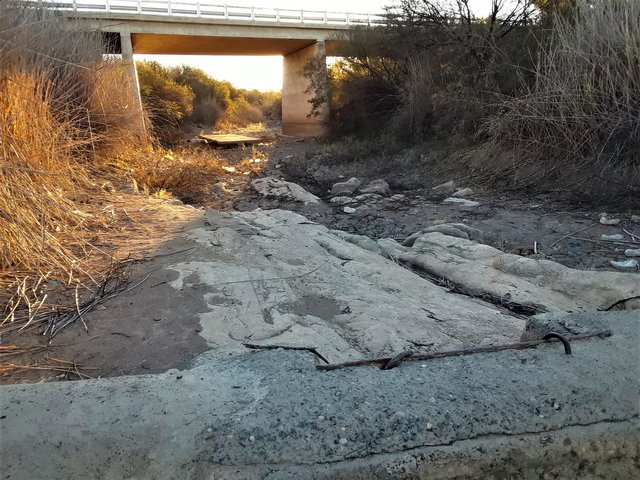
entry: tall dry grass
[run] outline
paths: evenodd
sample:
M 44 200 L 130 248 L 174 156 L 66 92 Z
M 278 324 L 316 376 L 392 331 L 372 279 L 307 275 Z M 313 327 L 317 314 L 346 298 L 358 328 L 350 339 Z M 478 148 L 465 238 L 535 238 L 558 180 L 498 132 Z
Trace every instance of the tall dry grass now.
M 102 37 L 98 34 L 70 32 L 64 28 L 63 20 L 55 13 L 14 0 L 3 0 L 0 4 L 0 237 L 0 306 L 0 323 L 15 318 L 16 312 L 41 297 L 39 287 L 45 279 L 72 284 L 86 280 L 96 271 L 90 238 L 108 228 L 109 218 L 84 203 L 105 194 L 95 173 L 109 155 L 116 155 L 144 137 L 139 120 L 140 111 L 127 95 L 122 83 L 128 78 L 120 63 L 103 57 Z
M 501 113 L 490 119 L 484 129 L 494 140 L 494 152 L 508 149 L 514 152 L 513 169 L 527 169 L 531 176 L 525 181 L 552 179 L 558 186 L 597 194 L 640 187 L 640 1 L 610 0 L 606 2 L 579 2 L 572 17 L 556 17 L 549 43 L 542 48 L 535 72 L 535 82 L 524 90 L 522 95 L 506 100 Z

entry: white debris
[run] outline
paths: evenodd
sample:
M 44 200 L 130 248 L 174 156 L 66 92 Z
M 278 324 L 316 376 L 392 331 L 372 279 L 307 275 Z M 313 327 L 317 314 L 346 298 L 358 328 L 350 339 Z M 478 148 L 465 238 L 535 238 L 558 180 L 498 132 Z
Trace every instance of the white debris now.
M 621 223 L 621 219 L 611 218 L 605 213 L 600 213 L 599 223 L 603 225 L 613 226 L 617 225 Z
M 626 249 L 625 252 L 625 256 L 630 257 L 640 257 L 640 248 L 638 249 Z
M 601 240 L 608 241 L 616 241 L 623 240 L 624 236 L 621 234 L 602 234 L 601 236 Z
M 610 261 L 611 266 L 619 270 L 626 271 L 631 271 L 638 270 L 640 266 L 637 260 L 633 259 L 625 260 Z
M 355 213 L 356 211 L 356 209 L 348 206 L 345 206 L 343 209 L 344 213 L 351 214 Z

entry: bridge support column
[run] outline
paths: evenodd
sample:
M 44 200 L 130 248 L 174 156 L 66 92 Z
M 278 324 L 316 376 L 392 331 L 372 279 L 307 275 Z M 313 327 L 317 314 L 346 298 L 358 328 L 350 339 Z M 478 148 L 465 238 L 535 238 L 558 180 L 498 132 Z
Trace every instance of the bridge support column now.
M 324 41 L 320 41 L 284 57 L 283 68 L 282 111 L 282 126 L 283 134 L 302 137 L 321 136 L 327 132 L 328 110 L 325 106 L 318 116 L 310 116 L 312 107 L 309 101 L 314 95 L 306 92 L 310 85 L 310 81 L 302 75 L 302 70 L 306 63 L 314 57 L 326 58 Z
M 125 80 L 126 84 L 124 87 L 130 92 L 131 98 L 131 105 L 130 103 L 131 114 L 139 118 L 142 131 L 146 131 L 146 127 L 145 122 L 137 72 L 133 55 L 133 47 L 130 32 L 120 32 L 120 44 L 123 66 L 125 70 Z

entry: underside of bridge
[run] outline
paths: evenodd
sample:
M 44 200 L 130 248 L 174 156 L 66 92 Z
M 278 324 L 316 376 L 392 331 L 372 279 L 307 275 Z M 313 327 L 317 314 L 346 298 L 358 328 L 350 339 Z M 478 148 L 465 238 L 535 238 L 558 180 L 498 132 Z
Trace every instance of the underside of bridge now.
M 312 115 L 310 100 L 314 95 L 309 89 L 310 84 L 308 79 L 301 74 L 307 61 L 317 55 L 326 58 L 327 52 L 334 55 L 338 50 L 341 42 L 337 40 L 327 40 L 311 38 L 278 38 L 221 36 L 123 32 L 119 32 L 121 52 L 124 60 L 129 66 L 132 76 L 136 75 L 133 54 L 214 55 L 283 55 L 282 113 L 282 134 L 303 137 L 323 135 L 326 131 L 326 124 L 328 116 L 328 109 Z M 139 99 L 139 91 L 134 93 Z
M 314 22 L 307 23 L 303 21 L 286 23 L 275 21 L 240 21 L 236 20 L 106 12 L 69 12 L 70 27 L 85 30 L 102 31 L 107 37 L 112 53 L 121 53 L 133 81 L 137 78 L 133 54 L 214 55 L 283 55 L 282 114 L 282 128 L 284 134 L 296 136 L 317 136 L 325 133 L 328 116 L 327 108 L 313 116 L 310 100 L 314 95 L 309 89 L 310 81 L 302 75 L 302 70 L 307 61 L 315 56 L 337 56 L 345 43 L 344 34 L 349 25 Z M 139 89 L 133 93 L 140 101 Z

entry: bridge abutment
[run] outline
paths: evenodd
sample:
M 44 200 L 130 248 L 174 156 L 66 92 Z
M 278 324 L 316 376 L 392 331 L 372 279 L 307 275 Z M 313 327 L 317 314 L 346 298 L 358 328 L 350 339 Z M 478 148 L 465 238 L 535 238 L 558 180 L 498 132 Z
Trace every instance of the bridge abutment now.
M 315 94 L 308 91 L 311 84 L 309 79 L 303 76 L 302 71 L 307 62 L 315 57 L 326 58 L 325 41 L 319 41 L 311 45 L 285 56 L 283 62 L 282 114 L 282 134 L 302 137 L 321 136 L 327 132 L 328 110 L 324 105 L 317 115 L 312 115 L 312 106 L 309 101 Z

